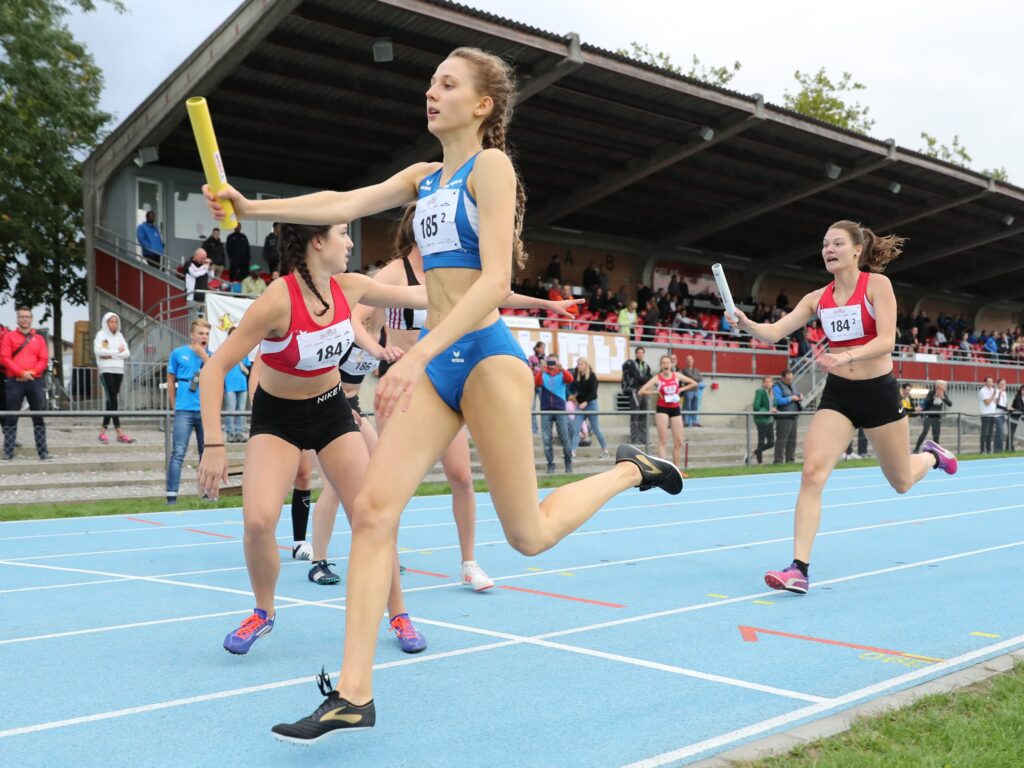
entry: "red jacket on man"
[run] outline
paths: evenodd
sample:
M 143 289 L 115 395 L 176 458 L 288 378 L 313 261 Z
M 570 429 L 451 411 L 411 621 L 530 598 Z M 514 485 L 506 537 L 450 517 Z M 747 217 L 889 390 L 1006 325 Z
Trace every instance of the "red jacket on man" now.
M 31 371 L 37 379 L 42 377 L 48 365 L 48 352 L 46 340 L 32 328 L 27 336 L 17 327 L 5 333 L 0 341 L 0 368 L 9 376 L 17 378 L 27 371 Z M 27 337 L 28 343 L 21 348 Z

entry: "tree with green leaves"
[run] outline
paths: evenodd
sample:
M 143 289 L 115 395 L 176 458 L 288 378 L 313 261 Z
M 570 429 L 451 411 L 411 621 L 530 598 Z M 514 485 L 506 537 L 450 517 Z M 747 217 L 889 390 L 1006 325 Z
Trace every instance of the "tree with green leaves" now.
M 846 103 L 850 93 L 867 89 L 864 85 L 853 80 L 852 73 L 844 72 L 840 80 L 833 82 L 823 66 L 818 72 L 812 75 L 797 71 L 793 74 L 801 88 L 795 93 L 791 93 L 787 90 L 784 94 L 784 106 L 793 111 L 851 131 L 867 134 L 876 122 L 868 117 L 869 108 L 856 103 Z
M 65 299 L 77 306 L 86 302 L 85 260 L 83 230 L 82 161 L 102 139 L 111 116 L 98 109 L 103 77 L 88 51 L 75 40 L 63 21 L 73 6 L 89 12 L 95 8 L 93 0 L 4 0 L 0 7 L 0 296 L 12 296 L 16 304 L 47 306 L 43 319 L 53 318 L 53 342 L 59 375 L 62 357 L 61 302 Z M 123 9 L 118 0 L 109 0 L 119 11 Z
M 737 60 L 730 66 L 711 67 L 704 65 L 696 55 L 692 56 L 691 67 L 687 72 L 672 61 L 671 56 L 664 52 L 653 52 L 648 45 L 633 41 L 628 49 L 623 48 L 616 50 L 616 54 L 637 60 L 670 72 L 724 88 L 741 68 L 741 63 Z
M 948 146 L 940 143 L 937 138 L 922 130 L 921 137 L 927 145 L 921 151 L 931 157 L 964 167 L 969 167 L 972 159 L 964 146 L 960 144 L 959 135 L 954 135 L 952 143 Z M 984 169 L 979 172 L 999 181 L 1008 181 L 1008 174 L 1004 166 L 994 169 Z

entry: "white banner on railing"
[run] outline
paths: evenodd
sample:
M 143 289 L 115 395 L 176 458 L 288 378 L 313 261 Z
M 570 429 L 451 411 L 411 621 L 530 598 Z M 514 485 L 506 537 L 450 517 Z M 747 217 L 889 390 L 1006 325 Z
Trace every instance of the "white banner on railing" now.
M 254 299 L 238 297 L 227 294 L 221 294 L 207 291 L 205 300 L 206 316 L 211 325 L 208 349 L 212 354 L 226 339 L 230 329 L 237 326 L 248 307 L 253 303 Z

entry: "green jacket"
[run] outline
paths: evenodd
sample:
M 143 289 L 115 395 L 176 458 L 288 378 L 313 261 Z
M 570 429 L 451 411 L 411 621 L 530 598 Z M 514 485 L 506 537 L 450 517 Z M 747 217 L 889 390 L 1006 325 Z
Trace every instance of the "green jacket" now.
M 757 412 L 770 413 L 771 407 L 770 397 L 768 392 L 762 388 L 758 388 L 755 394 L 753 405 L 753 411 Z M 765 416 L 754 416 L 754 420 L 755 424 L 768 424 L 772 423 L 772 418 L 767 415 Z

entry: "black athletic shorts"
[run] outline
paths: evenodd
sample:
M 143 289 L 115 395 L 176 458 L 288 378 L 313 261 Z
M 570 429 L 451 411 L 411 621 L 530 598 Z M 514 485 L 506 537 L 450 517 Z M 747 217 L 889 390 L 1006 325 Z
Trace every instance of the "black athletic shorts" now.
M 335 387 L 317 396 L 302 400 L 293 400 L 278 398 L 257 387 L 252 405 L 250 437 L 262 434 L 274 435 L 302 450 L 313 450 L 318 453 L 338 437 L 351 432 L 358 432 L 350 406 L 339 384 Z
M 833 374 L 829 374 L 817 410 L 827 409 L 839 412 L 848 418 L 856 428 L 872 428 L 881 426 L 907 417 L 902 403 L 898 382 L 891 372 L 877 378 L 865 380 L 848 380 Z
M 665 414 L 671 418 L 674 417 L 681 416 L 681 406 L 671 406 L 673 407 L 657 405 L 656 408 L 656 412 L 660 414 Z
M 353 412 L 361 417 L 364 415 L 361 409 L 359 401 L 359 394 L 346 398 L 346 399 L 352 411 Z

